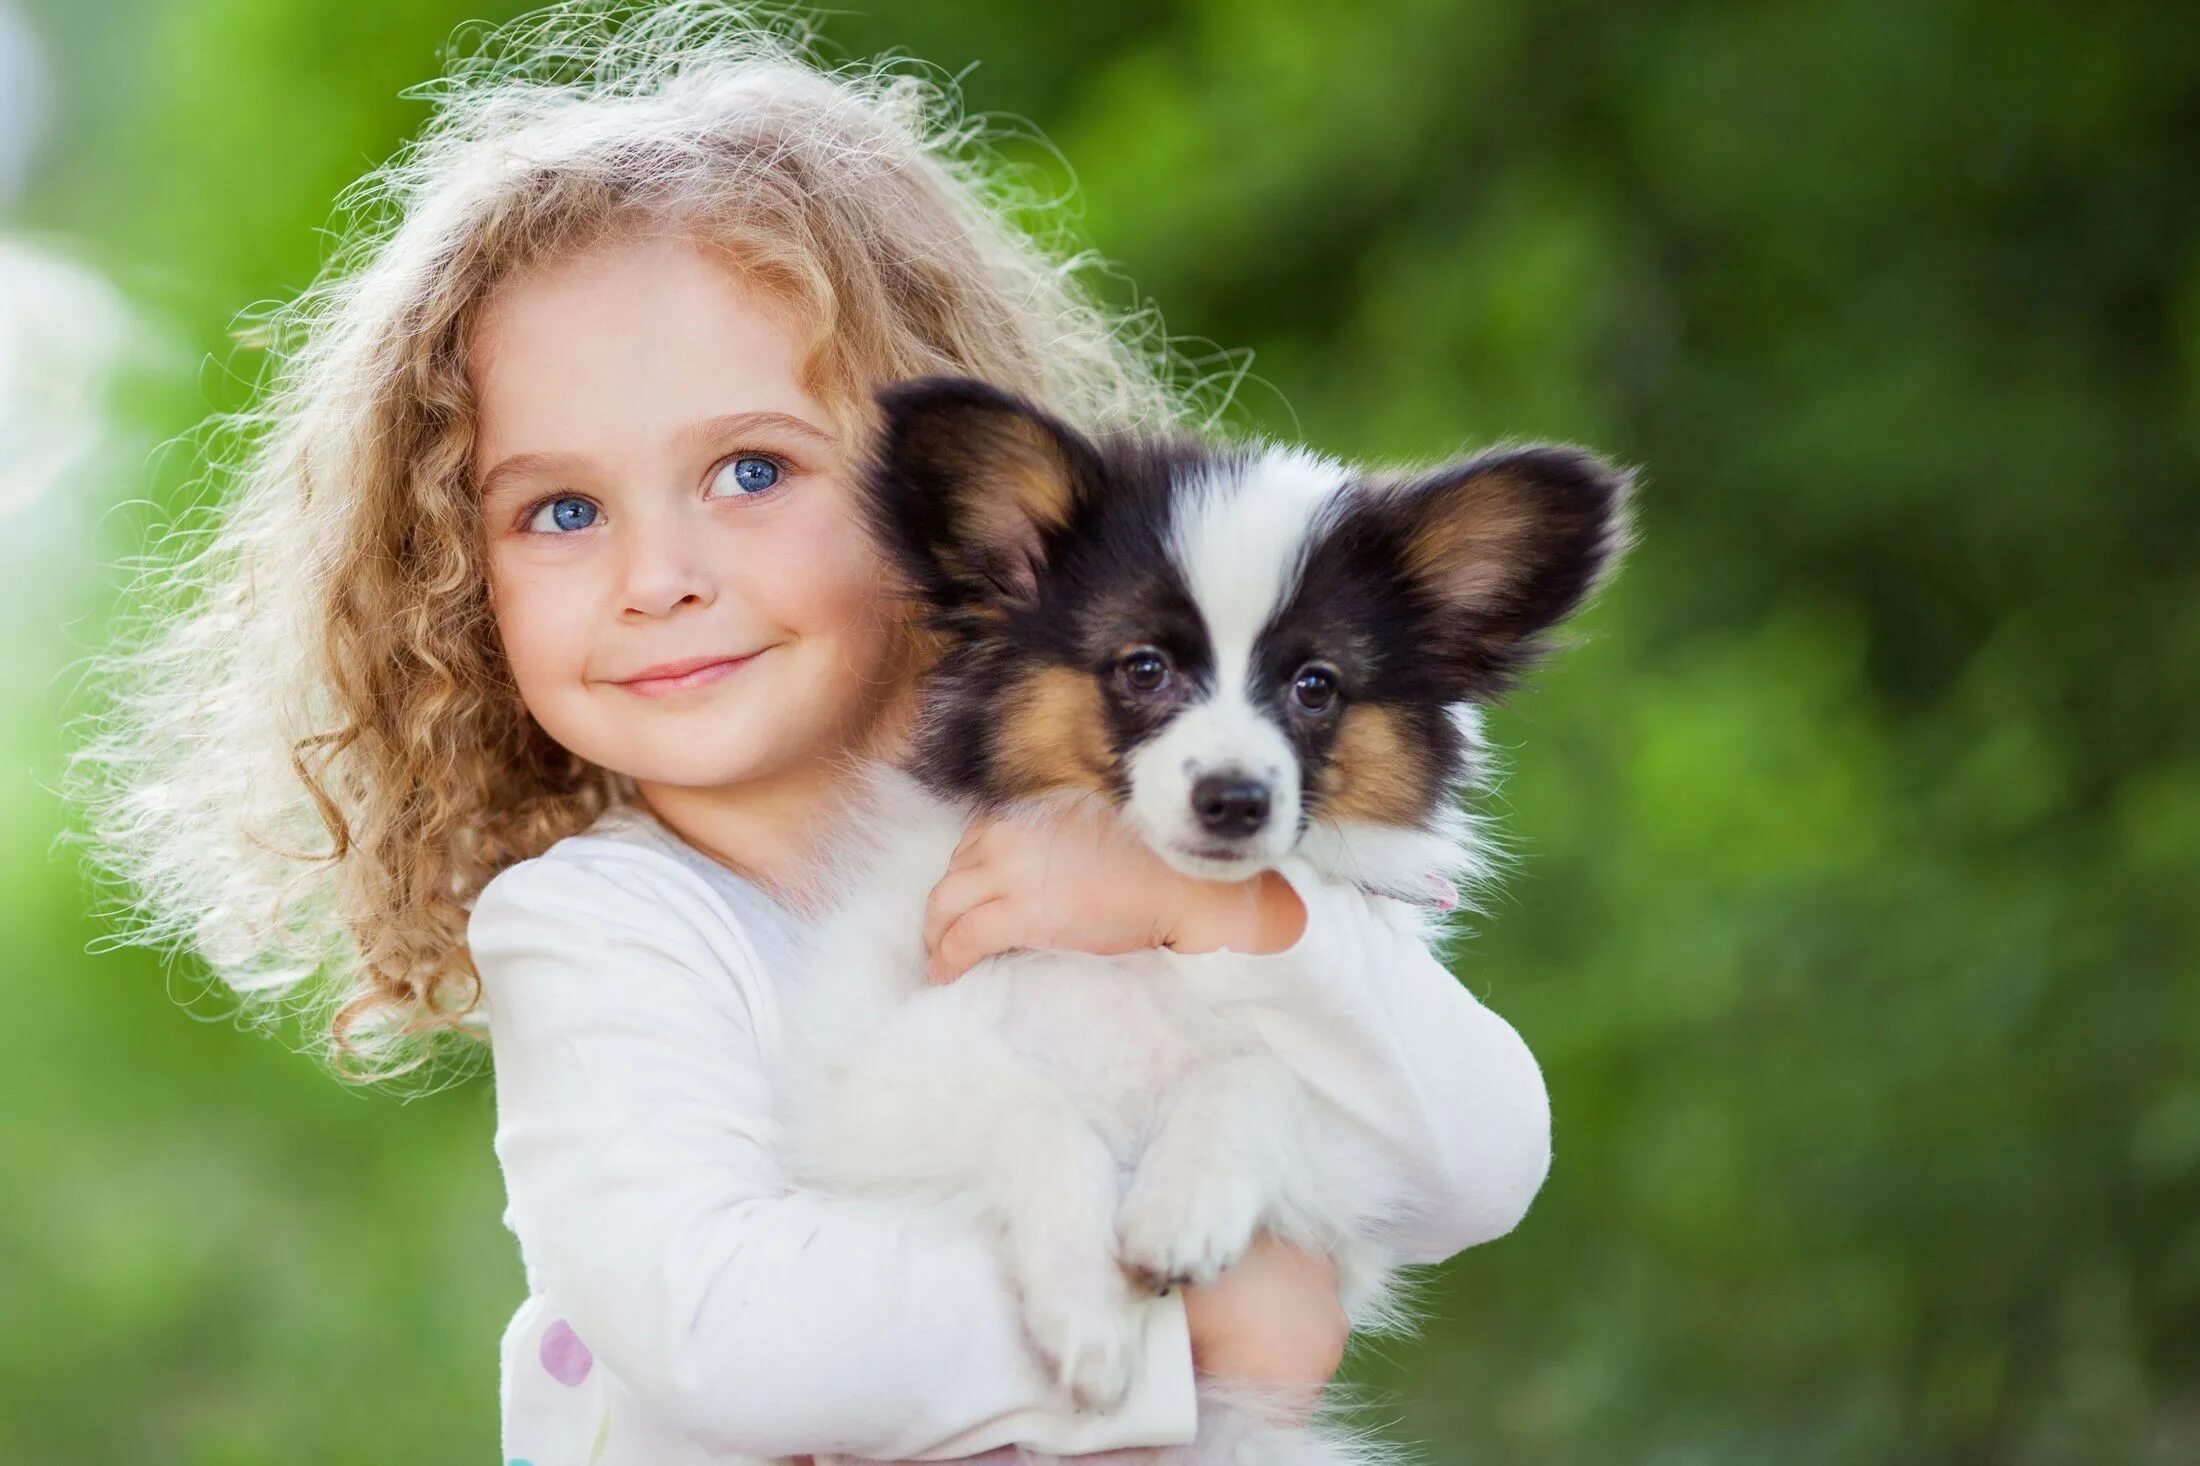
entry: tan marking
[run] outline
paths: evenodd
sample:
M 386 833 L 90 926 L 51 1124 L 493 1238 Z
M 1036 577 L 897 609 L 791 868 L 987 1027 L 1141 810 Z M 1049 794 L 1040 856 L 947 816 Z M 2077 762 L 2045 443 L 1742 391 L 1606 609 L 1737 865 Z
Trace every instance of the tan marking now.
M 1047 667 L 1034 673 L 1009 695 L 993 749 L 1002 779 L 1016 792 L 1026 795 L 1075 787 L 1105 793 L 1111 758 L 1099 689 L 1091 676 L 1062 667 Z
M 1071 466 L 1059 440 L 1042 423 L 1026 418 L 1017 421 L 1012 450 L 1004 459 L 1003 467 L 1012 477 L 1014 496 L 1030 520 L 1047 531 L 1067 526 L 1072 510 Z
M 988 437 L 979 450 L 985 458 L 978 480 L 984 485 L 972 512 L 977 541 L 996 548 L 1018 546 L 1039 534 L 1066 527 L 1073 507 L 1069 464 L 1058 443 L 1042 424 L 1020 417 Z
M 1424 816 L 1428 793 L 1422 757 L 1410 744 L 1397 716 L 1380 705 L 1348 705 L 1319 782 L 1320 812 L 1330 817 L 1397 826 L 1416 826 Z
M 1511 473 L 1498 468 L 1480 473 L 1436 492 L 1436 504 L 1412 535 L 1407 546 L 1408 567 L 1453 605 L 1484 607 L 1509 597 L 1528 568 L 1523 559 L 1539 525 L 1528 487 Z

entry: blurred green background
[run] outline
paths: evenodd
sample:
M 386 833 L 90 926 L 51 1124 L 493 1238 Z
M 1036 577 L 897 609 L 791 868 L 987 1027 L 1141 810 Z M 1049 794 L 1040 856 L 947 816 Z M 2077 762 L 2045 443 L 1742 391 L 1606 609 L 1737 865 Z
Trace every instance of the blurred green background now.
M 878 4 L 826 24 L 841 53 L 900 48 L 966 75 L 968 105 L 1035 121 L 1074 165 L 1082 227 L 1178 332 L 1254 353 L 1231 420 L 1353 455 L 1432 455 L 1505 434 L 1582 438 L 1647 467 L 1642 547 L 1571 653 L 1496 719 L 1513 771 L 1494 803 L 1524 861 L 1458 964 L 1542 1057 L 1556 1108 L 1556 1169 L 1524 1227 L 1444 1270 L 1428 1336 L 1352 1363 L 1432 1463 L 2200 1462 L 2200 509 L 2200 29 L 2193 7 L 2150 3 L 1772 5 L 1134 0 L 1110 6 Z M 494 1461 L 496 1337 L 521 1294 L 480 1079 L 410 1103 L 346 1089 L 281 1044 L 237 1030 L 190 965 L 108 950 L 52 790 L 77 678 L 148 525 L 189 498 L 192 423 L 243 401 L 257 361 L 229 338 L 239 310 L 304 286 L 322 257 L 332 196 L 424 118 L 398 90 L 433 74 L 455 24 L 511 13 L 450 0 L 0 0 L 0 461 L 94 406 L 92 450 L 0 505 L 0 921 L 10 1012 L 0 1027 L 0 1458 L 10 1462 Z

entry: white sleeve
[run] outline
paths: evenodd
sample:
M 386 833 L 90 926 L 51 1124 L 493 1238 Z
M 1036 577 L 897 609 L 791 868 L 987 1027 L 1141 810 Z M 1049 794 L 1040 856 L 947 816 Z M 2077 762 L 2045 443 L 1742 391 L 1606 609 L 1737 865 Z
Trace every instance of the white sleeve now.
M 1153 1301 L 1140 1376 L 1122 1406 L 1104 1415 L 1077 1412 L 1051 1382 L 1027 1341 L 1017 1304 L 983 1236 L 919 1211 L 792 1190 L 769 1152 L 770 1097 L 754 1012 L 765 976 L 709 927 L 714 917 L 638 853 L 528 860 L 499 874 L 478 897 L 468 930 L 493 1040 L 498 1155 L 508 1190 L 508 1216 L 535 1286 L 554 1295 L 594 1354 L 644 1404 L 707 1449 L 767 1457 L 816 1452 L 900 1460 L 961 1456 L 1017 1442 L 1059 1455 L 1189 1442 L 1197 1414 L 1188 1333 L 1178 1296 Z
M 1399 903 L 1321 878 L 1299 860 L 1286 860 L 1280 870 L 1306 906 L 1306 928 L 1292 948 L 1277 954 L 1228 953 L 1283 989 L 1264 1017 L 1263 1031 L 1284 1061 L 1368 1135 L 1397 1177 L 1403 1214 L 1394 1237 L 1406 1262 L 1430 1264 L 1507 1233 L 1520 1222 L 1547 1175 L 1551 1157 L 1549 1099 L 1538 1065 L 1512 1026 L 1476 1000 L 1428 949 L 1414 916 Z

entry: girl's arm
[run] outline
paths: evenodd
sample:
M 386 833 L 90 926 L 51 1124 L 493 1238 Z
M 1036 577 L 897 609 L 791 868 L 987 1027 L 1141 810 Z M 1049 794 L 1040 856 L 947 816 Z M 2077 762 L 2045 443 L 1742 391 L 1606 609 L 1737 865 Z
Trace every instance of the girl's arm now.
M 1263 1012 L 1263 1031 L 1276 1052 L 1318 1092 L 1355 1121 L 1390 1162 L 1403 1215 L 1392 1239 L 1406 1262 L 1433 1263 L 1513 1229 L 1542 1185 L 1550 1163 L 1550 1105 L 1539 1067 L 1512 1026 L 1477 1001 L 1427 948 L 1415 914 L 1400 903 L 1322 879 L 1300 859 L 1286 859 L 1278 872 L 1234 887 L 1191 880 L 1166 866 L 1116 822 L 1081 807 L 1045 821 L 998 820 L 976 823 L 934 893 L 925 928 L 936 980 L 949 980 L 983 956 L 1021 946 L 1107 952 L 1162 945 L 1246 963 L 1277 998 Z
M 887 1460 L 966 1455 L 1016 1441 L 1061 1454 L 1189 1442 L 1196 1428 L 1190 1343 L 1180 1299 L 1154 1300 L 1140 1374 L 1122 1407 L 1104 1416 L 1076 1413 L 1043 1374 L 988 1242 L 972 1229 L 906 1209 L 792 1191 L 771 1156 L 764 1029 L 777 1019 L 750 939 L 700 894 L 700 878 L 651 851 L 525 861 L 496 877 L 476 901 L 469 932 L 494 1042 L 497 1153 L 531 1286 L 553 1296 L 594 1356 L 655 1413 L 709 1449 L 758 1456 L 829 1452 Z
M 1547 1175 L 1551 1157 L 1549 1099 L 1538 1064 L 1512 1026 L 1478 1001 L 1428 949 L 1415 914 L 1399 902 L 1322 879 L 1301 861 L 1289 859 L 1280 868 L 1306 910 L 1305 927 L 1296 944 L 1281 952 L 1228 954 L 1276 982 L 1280 1001 L 1266 1011 L 1263 1032 L 1280 1057 L 1386 1150 L 1402 1183 L 1400 1228 L 1391 1238 L 1407 1263 L 1434 1263 L 1511 1231 L 1522 1220 Z

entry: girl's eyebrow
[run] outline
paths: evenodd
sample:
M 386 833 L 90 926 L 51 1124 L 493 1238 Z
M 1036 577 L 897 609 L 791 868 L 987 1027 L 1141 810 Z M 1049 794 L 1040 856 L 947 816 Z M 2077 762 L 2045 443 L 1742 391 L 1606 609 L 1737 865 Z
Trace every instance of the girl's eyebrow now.
M 837 446 L 837 440 L 832 435 L 801 417 L 778 411 L 754 410 L 724 414 L 690 424 L 675 434 L 675 444 L 684 447 L 694 446 L 703 441 L 762 428 L 773 428 L 811 439 L 820 447 L 831 448 Z
M 783 412 L 756 410 L 723 414 L 694 422 L 676 431 L 674 444 L 684 449 L 738 433 L 770 428 L 808 439 L 825 449 L 837 448 L 838 442 L 832 435 L 803 418 Z M 532 475 L 568 471 L 587 462 L 583 455 L 553 452 L 534 452 L 509 455 L 481 477 L 476 493 L 485 500 L 507 482 Z

